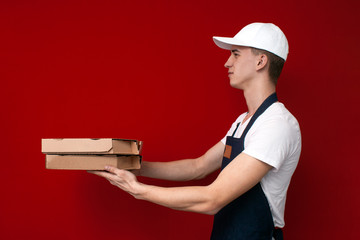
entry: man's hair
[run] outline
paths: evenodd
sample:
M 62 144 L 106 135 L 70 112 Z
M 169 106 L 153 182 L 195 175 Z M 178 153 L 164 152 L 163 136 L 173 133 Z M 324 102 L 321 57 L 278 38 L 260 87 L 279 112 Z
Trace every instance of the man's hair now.
M 274 54 L 267 51 L 251 47 L 251 50 L 254 55 L 257 55 L 264 54 L 267 56 L 269 65 L 269 76 L 271 81 L 276 85 L 277 83 L 277 81 L 280 75 L 285 62 L 285 60 L 281 58 Z

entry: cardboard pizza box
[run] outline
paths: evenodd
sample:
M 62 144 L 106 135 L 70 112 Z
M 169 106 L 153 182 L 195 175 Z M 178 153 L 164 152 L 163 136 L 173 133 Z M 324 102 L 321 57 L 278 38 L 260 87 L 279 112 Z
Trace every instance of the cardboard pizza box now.
M 124 169 L 128 170 L 135 169 L 140 169 L 141 165 L 141 156 L 130 156 L 108 155 L 46 155 L 46 169 L 51 169 L 74 170 L 104 170 L 105 166 L 107 165 L 116 167 L 120 169 Z
M 109 154 L 134 155 L 140 155 L 141 151 L 142 142 L 137 140 L 109 138 L 60 138 L 56 139 L 42 139 L 42 152 L 46 154 L 102 154 L 100 155 Z

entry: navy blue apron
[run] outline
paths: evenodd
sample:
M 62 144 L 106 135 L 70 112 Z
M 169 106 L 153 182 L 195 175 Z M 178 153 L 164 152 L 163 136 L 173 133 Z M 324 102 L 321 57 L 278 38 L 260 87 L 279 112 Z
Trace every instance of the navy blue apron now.
M 265 195 L 259 182 L 255 186 L 220 210 L 214 217 L 213 230 L 212 228 L 211 240 L 271 240 L 273 236 L 277 240 L 283 240 L 281 229 L 275 229 L 269 204 Z M 247 133 L 257 118 L 272 104 L 278 100 L 275 92 L 262 103 L 253 116 L 239 139 L 233 137 L 240 124 L 239 122 L 236 128 L 232 135 L 227 137 L 225 150 L 222 162 L 222 170 L 236 157 L 244 150 L 244 141 Z

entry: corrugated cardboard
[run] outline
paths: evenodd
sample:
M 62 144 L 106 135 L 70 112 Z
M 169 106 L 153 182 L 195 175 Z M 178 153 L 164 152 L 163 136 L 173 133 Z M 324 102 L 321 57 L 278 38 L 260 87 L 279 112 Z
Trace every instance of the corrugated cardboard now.
M 135 140 L 120 139 L 104 138 L 95 139 L 85 138 L 60 138 L 58 139 L 42 139 L 42 152 L 48 154 L 110 154 L 133 155 L 139 155 L 141 150 L 141 146 L 142 142 Z
M 140 169 L 141 163 L 141 156 L 128 156 L 106 155 L 46 155 L 46 169 L 56 169 L 79 170 L 104 170 L 104 167 L 107 165 L 116 167 L 120 169 L 128 169 L 126 170 L 135 169 Z

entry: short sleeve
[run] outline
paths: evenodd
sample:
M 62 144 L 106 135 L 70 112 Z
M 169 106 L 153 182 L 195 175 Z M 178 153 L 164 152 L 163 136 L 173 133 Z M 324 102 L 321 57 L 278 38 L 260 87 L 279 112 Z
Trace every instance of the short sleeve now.
M 251 156 L 272 166 L 277 170 L 278 170 L 284 161 L 292 152 L 298 138 L 297 129 L 285 119 L 280 117 L 275 117 L 263 121 L 255 122 L 253 126 L 248 133 L 245 139 L 245 148 L 243 152 Z

